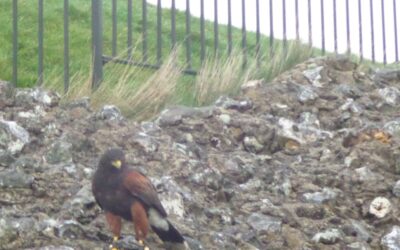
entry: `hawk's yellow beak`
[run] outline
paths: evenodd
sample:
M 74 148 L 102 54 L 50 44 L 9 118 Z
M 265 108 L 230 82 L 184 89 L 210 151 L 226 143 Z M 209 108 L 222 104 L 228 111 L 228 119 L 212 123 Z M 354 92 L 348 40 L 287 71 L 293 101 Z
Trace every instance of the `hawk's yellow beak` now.
M 122 162 L 120 160 L 116 160 L 112 162 L 112 166 L 116 167 L 114 168 L 120 169 L 122 165 Z

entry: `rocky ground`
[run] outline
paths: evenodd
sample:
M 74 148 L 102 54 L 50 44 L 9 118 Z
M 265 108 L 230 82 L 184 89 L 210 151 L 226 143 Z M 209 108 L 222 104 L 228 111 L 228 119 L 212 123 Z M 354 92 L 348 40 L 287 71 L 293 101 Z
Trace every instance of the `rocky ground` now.
M 212 106 L 200 108 L 176 107 L 165 110 L 153 121 L 139 123 L 125 119 L 114 106 L 107 106 L 95 111 L 91 110 L 89 98 L 62 105 L 57 94 L 38 89 L 13 89 L 5 83 L 0 83 L 0 249 L 107 249 L 111 236 L 102 213 L 94 201 L 90 188 L 91 177 L 101 154 L 107 147 L 118 146 L 125 150 L 129 163 L 150 176 L 173 222 L 185 236 L 192 249 L 400 249 L 399 197 L 400 191 L 400 71 L 390 70 L 367 73 L 360 72 L 355 64 L 343 58 L 318 58 L 299 65 L 268 84 L 258 80 L 244 84 L 240 95 L 234 99 L 222 97 Z M 140 249 L 135 244 L 132 227 L 126 222 L 120 244 L 123 249 Z M 159 239 L 152 233 L 147 242 L 154 249 L 163 249 Z

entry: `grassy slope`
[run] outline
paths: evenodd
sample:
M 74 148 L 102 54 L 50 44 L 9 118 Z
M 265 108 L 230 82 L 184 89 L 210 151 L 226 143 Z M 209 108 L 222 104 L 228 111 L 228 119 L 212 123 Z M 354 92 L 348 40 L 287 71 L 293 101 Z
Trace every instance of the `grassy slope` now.
M 88 0 L 71 0 L 70 5 L 70 66 L 72 89 L 65 97 L 74 98 L 84 95 L 92 95 L 92 101 L 96 106 L 106 102 L 114 102 L 121 99 L 126 100 L 143 90 L 149 97 L 145 101 L 154 100 L 154 104 L 148 105 L 152 111 L 156 112 L 166 104 L 176 103 L 192 105 L 200 105 L 212 102 L 215 97 L 226 92 L 234 94 L 242 82 L 248 79 L 264 77 L 268 80 L 310 56 L 310 51 L 304 46 L 289 44 L 288 54 L 282 53 L 282 43 L 275 41 L 275 58 L 269 58 L 269 38 L 261 36 L 262 63 L 259 68 L 255 67 L 255 55 L 256 37 L 254 33 L 247 32 L 248 69 L 243 70 L 241 66 L 243 58 L 240 53 L 241 29 L 233 29 L 233 41 L 235 52 L 231 58 L 227 58 L 227 26 L 219 25 L 219 57 L 213 57 L 213 23 L 205 22 L 207 57 L 207 63 L 198 77 L 182 76 L 170 66 L 176 64 L 185 67 L 185 14 L 177 11 L 177 40 L 181 47 L 176 56 L 176 60 L 166 65 L 166 70 L 157 73 L 153 70 L 130 67 L 110 63 L 105 66 L 105 79 L 102 88 L 93 95 L 90 91 L 91 41 L 91 6 Z M 63 89 L 63 1 L 44 1 L 44 77 L 46 85 L 59 90 Z M 37 1 L 19 1 L 19 86 L 33 86 L 37 80 Z M 12 69 L 11 53 L 12 47 L 11 40 L 12 34 L 11 29 L 12 1 L 0 1 L 0 69 L 0 79 L 11 80 Z M 134 52 L 134 60 L 142 60 L 141 12 L 141 1 L 133 0 L 133 38 L 136 48 Z M 127 29 L 127 7 L 125 1 L 118 1 L 118 54 L 126 53 Z M 148 40 L 149 62 L 156 63 L 156 7 L 148 6 Z M 191 18 L 193 68 L 199 69 L 200 64 L 200 24 L 198 18 Z M 104 25 L 104 54 L 111 55 L 111 1 L 103 1 Z M 163 61 L 168 61 L 171 46 L 170 37 L 170 10 L 163 10 L 162 23 Z M 135 117 L 139 109 L 142 114 L 143 105 L 129 100 L 118 105 Z M 154 96 L 165 85 L 168 90 L 164 94 L 169 97 Z M 224 81 L 224 86 L 217 84 Z M 214 92 L 208 94 L 204 90 Z M 174 85 L 168 85 L 174 80 Z

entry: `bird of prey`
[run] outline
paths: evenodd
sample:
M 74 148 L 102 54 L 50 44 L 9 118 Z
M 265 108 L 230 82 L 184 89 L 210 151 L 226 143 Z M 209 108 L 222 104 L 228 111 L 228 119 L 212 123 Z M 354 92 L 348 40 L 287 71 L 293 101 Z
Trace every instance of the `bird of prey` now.
M 92 189 L 94 197 L 99 205 L 105 212 L 106 220 L 110 227 L 113 234 L 113 244 L 120 238 L 122 219 L 134 222 L 135 239 L 146 249 L 150 249 L 144 243 L 150 227 L 167 246 L 174 246 L 173 249 L 188 249 L 187 245 L 182 236 L 178 231 L 167 219 L 167 214 L 159 199 L 155 188 L 147 177 L 141 173 L 132 169 L 127 166 L 124 153 L 120 148 L 113 148 L 106 151 L 101 157 L 92 181 Z M 118 249 L 112 245 L 111 249 Z

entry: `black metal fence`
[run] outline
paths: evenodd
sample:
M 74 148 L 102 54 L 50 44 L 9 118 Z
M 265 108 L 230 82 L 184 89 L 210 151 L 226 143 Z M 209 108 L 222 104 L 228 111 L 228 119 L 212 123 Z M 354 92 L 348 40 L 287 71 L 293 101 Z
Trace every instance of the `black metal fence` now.
M 182 44 L 185 50 L 186 74 L 196 74 L 196 70 L 193 66 L 192 42 L 195 36 L 200 44 L 199 61 L 203 62 L 210 51 L 217 55 L 222 50 L 230 54 L 236 41 L 233 35 L 234 26 L 233 19 L 241 19 L 241 28 L 240 47 L 246 61 L 249 54 L 249 36 L 255 36 L 255 53 L 258 60 L 263 60 L 262 54 L 273 54 L 277 45 L 277 39 L 282 40 L 282 45 L 285 50 L 288 45 L 288 40 L 298 40 L 320 48 L 323 55 L 327 52 L 328 35 L 333 30 L 333 53 L 339 53 L 338 41 L 344 37 L 346 41 L 346 53 L 356 53 L 362 61 L 366 52 L 370 53 L 369 58 L 374 62 L 379 61 L 387 65 L 387 44 L 391 43 L 395 51 L 388 51 L 396 56 L 394 62 L 398 63 L 397 6 L 396 0 L 371 0 L 367 1 L 331 0 L 252 0 L 248 1 L 216 0 L 185 1 L 184 13 L 185 17 L 184 40 L 179 40 L 177 34 L 177 20 L 178 10 L 176 5 L 179 0 L 169 0 L 169 10 L 164 9 L 161 0 L 157 0 L 154 6 L 149 6 L 146 0 L 112 0 L 112 21 L 111 55 L 105 55 L 103 51 L 104 46 L 103 41 L 103 0 L 91 0 L 92 10 L 93 87 L 97 88 L 103 77 L 103 67 L 105 63 L 112 62 L 127 64 L 143 67 L 159 68 L 163 60 L 164 50 L 173 50 L 177 44 Z M 64 0 L 64 90 L 68 89 L 70 79 L 69 64 L 69 12 L 70 0 Z M 18 84 L 18 0 L 13 0 L 12 37 L 13 49 L 12 53 L 13 66 L 12 83 Z M 37 0 L 38 4 L 38 84 L 43 83 L 43 11 L 44 5 L 43 0 Z M 117 41 L 118 33 L 118 8 L 127 8 L 127 41 Z M 148 8 L 156 8 L 156 23 L 155 28 L 156 50 L 150 50 L 148 45 L 149 39 Z M 141 37 L 133 37 L 133 14 L 134 10 L 141 10 Z M 213 31 L 206 30 L 206 14 L 210 12 L 213 8 L 214 19 Z M 134 57 L 132 50 L 135 42 L 137 38 L 141 45 L 141 58 Z M 118 57 L 118 44 L 122 42 L 126 44 L 127 56 L 124 58 Z M 170 40 L 167 45 L 162 39 L 165 23 L 169 23 Z M 255 27 L 249 34 L 248 19 L 256 19 Z M 200 13 L 198 19 L 194 19 L 191 12 L 194 4 Z M 377 49 L 375 45 L 377 41 L 381 41 L 382 45 L 379 52 L 383 59 L 377 58 Z M 232 12 L 233 4 L 239 4 L 241 9 L 240 14 Z M 226 48 L 221 48 L 220 40 L 223 33 L 227 43 Z M 267 44 L 263 44 L 262 33 L 269 37 Z M 211 48 L 205 41 L 211 37 L 214 41 Z M 344 6 L 345 11 L 338 13 L 338 3 Z M 352 47 L 357 37 L 358 52 Z M 365 46 L 365 39 L 370 37 L 369 48 Z M 393 32 L 391 39 L 387 41 L 387 32 Z M 198 24 L 193 30 L 193 20 L 198 20 Z M 385 12 L 388 8 L 393 10 L 390 16 Z M 226 20 L 222 20 L 220 15 L 224 11 Z M 249 17 L 248 8 L 253 8 L 253 12 Z M 341 17 L 338 23 L 338 14 L 345 17 L 343 22 Z M 165 12 L 169 12 L 169 18 L 165 19 Z M 288 27 L 295 27 L 293 31 L 288 31 Z M 268 32 L 262 32 L 262 28 L 268 28 Z M 357 22 L 351 22 L 356 16 Z M 346 32 L 338 32 L 339 28 Z M 380 37 L 376 34 L 378 28 Z M 220 22 L 226 26 L 219 26 Z M 154 57 L 155 61 L 148 58 Z M 278 34 L 277 30 L 283 33 Z

